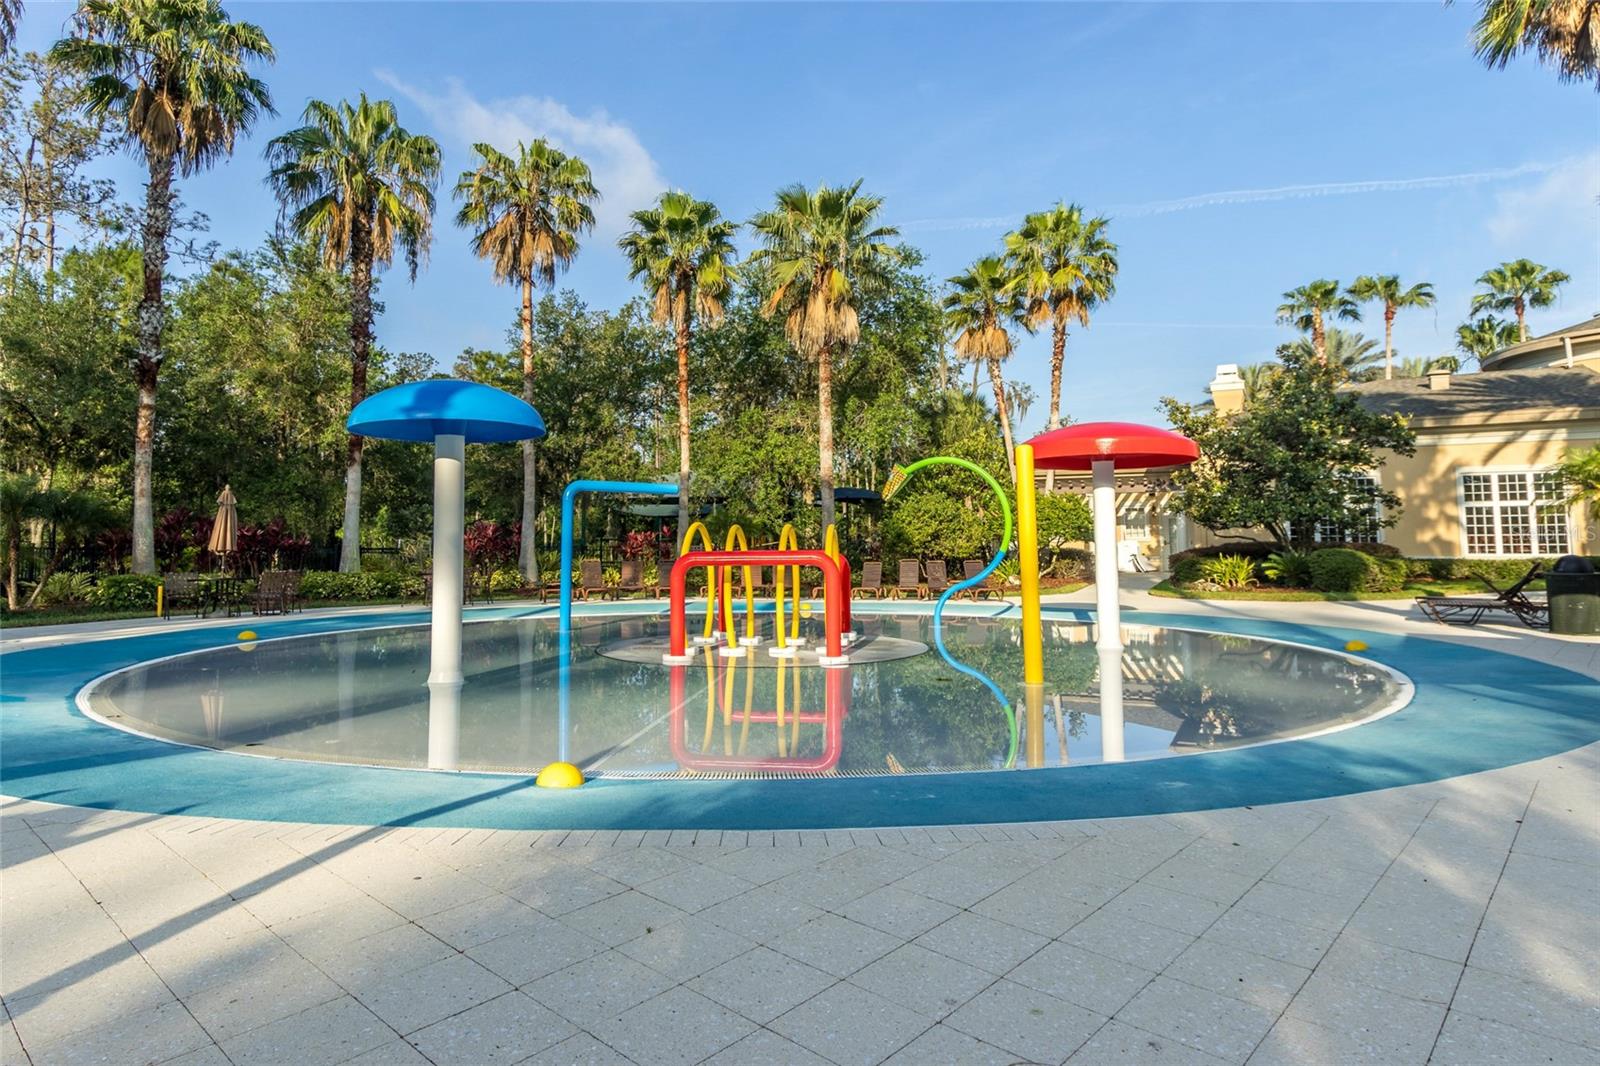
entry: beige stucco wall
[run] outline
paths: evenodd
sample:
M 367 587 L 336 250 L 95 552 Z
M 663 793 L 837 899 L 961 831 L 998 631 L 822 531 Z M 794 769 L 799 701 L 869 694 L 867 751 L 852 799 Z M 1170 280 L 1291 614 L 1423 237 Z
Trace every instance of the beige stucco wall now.
M 1528 469 L 1553 467 L 1569 449 L 1600 445 L 1600 411 L 1549 410 L 1537 418 L 1525 415 L 1476 420 L 1472 425 L 1432 425 L 1419 421 L 1412 424 L 1418 435 L 1416 453 L 1408 458 L 1387 453 L 1378 477 L 1382 486 L 1401 495 L 1402 512 L 1397 525 L 1383 530 L 1381 539 L 1409 557 L 1458 557 L 1464 554 L 1456 482 L 1457 474 L 1468 469 Z M 1600 554 L 1600 526 L 1590 520 L 1583 508 L 1573 508 L 1568 518 L 1572 551 L 1583 554 Z M 1209 545 L 1237 540 L 1188 523 L 1190 546 Z M 1228 531 L 1268 540 L 1263 531 Z

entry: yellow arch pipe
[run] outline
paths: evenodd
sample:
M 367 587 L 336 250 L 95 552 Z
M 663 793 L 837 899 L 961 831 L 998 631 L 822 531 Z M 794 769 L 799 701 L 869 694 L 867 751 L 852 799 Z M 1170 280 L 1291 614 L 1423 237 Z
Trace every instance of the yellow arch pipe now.
M 800 604 L 800 566 L 775 567 L 776 644 L 778 648 L 785 648 L 791 643 L 799 644 Z M 799 551 L 798 533 L 792 524 L 785 524 L 780 533 L 777 546 L 778 551 Z M 785 570 L 789 573 L 793 588 L 794 608 L 787 638 L 785 634 L 785 605 L 786 601 Z
M 732 566 L 723 568 L 720 585 L 725 637 L 727 644 L 734 649 L 740 645 L 734 631 L 732 599 Z M 754 598 L 751 582 L 751 568 L 747 565 L 742 565 L 745 607 L 745 638 L 753 642 L 755 635 L 755 621 Z M 745 533 L 739 525 L 735 524 L 728 529 L 723 551 L 750 551 Z
M 709 642 L 715 632 L 716 609 L 717 567 L 708 565 L 706 586 L 707 604 L 706 621 L 703 635 L 704 641 Z M 714 551 L 714 542 L 704 522 L 696 521 L 689 526 L 685 532 L 680 549 L 680 556 L 689 553 L 693 548 L 697 535 L 701 550 Z

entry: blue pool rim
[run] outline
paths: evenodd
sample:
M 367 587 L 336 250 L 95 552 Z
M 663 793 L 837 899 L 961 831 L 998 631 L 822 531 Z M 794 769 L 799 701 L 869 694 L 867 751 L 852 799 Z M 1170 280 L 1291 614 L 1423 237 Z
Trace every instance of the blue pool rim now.
M 1195 756 L 1005 772 L 750 780 L 600 778 L 576 790 L 537 790 L 530 775 L 457 774 L 259 758 L 172 744 L 103 726 L 79 711 L 75 696 L 96 678 L 144 661 L 232 644 L 246 626 L 264 639 L 426 623 L 422 611 L 247 620 L 235 626 L 195 626 L 0 654 L 0 793 L 21 799 L 130 812 L 308 823 L 509 829 L 684 830 L 780 830 L 974 824 L 1123 817 L 1303 801 L 1447 779 L 1556 755 L 1600 740 L 1600 683 L 1572 671 L 1516 655 L 1414 635 L 1206 614 L 1138 611 L 1125 622 L 1292 642 L 1337 652 L 1353 639 L 1368 645 L 1362 656 L 1404 674 L 1416 686 L 1411 704 L 1381 720 L 1312 738 Z M 520 606 L 469 610 L 470 622 L 551 615 L 555 608 Z M 662 604 L 645 602 L 583 609 L 583 614 L 660 613 Z M 1046 607 L 1051 621 L 1093 621 L 1092 609 Z M 964 605 L 961 614 L 1016 618 L 1015 606 Z M 913 605 L 895 605 L 893 613 L 925 613 Z

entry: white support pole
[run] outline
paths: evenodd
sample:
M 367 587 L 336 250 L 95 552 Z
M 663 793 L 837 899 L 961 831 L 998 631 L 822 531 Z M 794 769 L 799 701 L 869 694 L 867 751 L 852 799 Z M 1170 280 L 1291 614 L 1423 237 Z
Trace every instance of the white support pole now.
M 1100 660 L 1100 701 L 1103 760 L 1120 762 L 1124 757 L 1124 723 L 1122 699 L 1120 616 L 1116 551 L 1115 464 L 1110 460 L 1099 460 L 1092 464 L 1092 490 L 1095 560 L 1097 646 Z
M 457 770 L 459 759 L 459 726 L 462 684 L 462 609 L 464 590 L 464 470 L 465 438 L 459 434 L 438 434 L 435 439 L 434 480 L 433 570 L 431 642 L 428 765 L 430 769 Z

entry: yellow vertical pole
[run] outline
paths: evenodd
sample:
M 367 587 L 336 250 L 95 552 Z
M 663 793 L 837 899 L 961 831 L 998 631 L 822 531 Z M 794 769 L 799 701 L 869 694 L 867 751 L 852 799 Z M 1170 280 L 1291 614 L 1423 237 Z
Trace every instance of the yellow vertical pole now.
M 1022 600 L 1022 628 L 1024 683 L 1029 685 L 1042 684 L 1044 680 L 1042 661 L 1042 622 L 1040 600 L 1034 454 L 1030 444 L 1016 446 L 1018 552 Z

